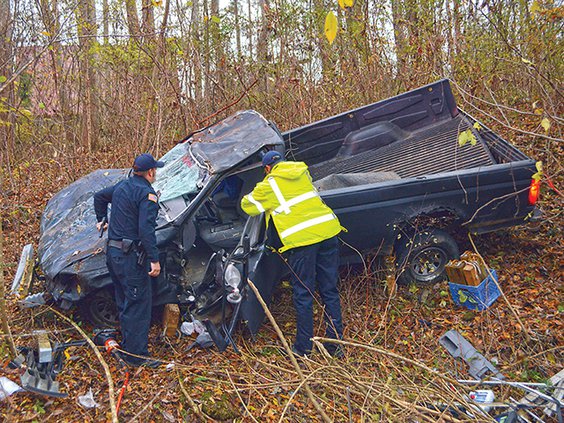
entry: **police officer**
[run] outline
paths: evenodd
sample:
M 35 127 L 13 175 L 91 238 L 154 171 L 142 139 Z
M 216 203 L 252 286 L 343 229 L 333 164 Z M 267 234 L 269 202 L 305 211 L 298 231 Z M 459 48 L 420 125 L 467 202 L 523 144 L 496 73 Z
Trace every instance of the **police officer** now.
M 108 245 L 106 257 L 107 266 L 115 288 L 115 295 L 122 333 L 122 348 L 130 354 L 148 357 L 148 334 L 150 326 L 152 305 L 152 289 L 150 277 L 156 277 L 161 273 L 155 231 L 158 208 L 158 198 L 152 186 L 156 179 L 156 169 L 164 166 L 163 162 L 157 161 L 149 154 L 142 154 L 134 159 L 132 176 L 110 187 L 98 191 L 94 196 L 94 205 L 97 221 L 97 227 L 99 231 L 107 218 L 108 203 L 112 203 L 111 214 L 108 230 Z M 139 358 L 123 353 L 122 358 L 129 364 L 135 366 L 143 365 L 153 367 L 159 366 L 159 361 Z
M 267 224 L 273 224 L 283 245 L 278 251 L 285 254 L 292 269 L 291 281 L 293 289 L 293 300 L 296 312 L 297 330 L 295 342 L 292 349 L 295 354 L 302 356 L 310 354 L 312 348 L 313 326 L 313 296 L 317 283 L 320 294 L 325 306 L 326 338 L 342 338 L 342 322 L 340 301 L 337 287 L 339 259 L 338 236 L 342 229 L 338 219 L 329 207 L 322 201 L 312 183 L 307 165 L 302 162 L 285 161 L 280 153 L 270 150 L 264 156 L 262 162 L 266 175 L 264 179 L 256 185 L 252 192 L 243 197 L 241 204 L 242 209 L 251 216 L 265 212 L 267 216 Z M 330 353 L 336 356 L 342 356 L 342 350 L 333 344 L 326 345 Z

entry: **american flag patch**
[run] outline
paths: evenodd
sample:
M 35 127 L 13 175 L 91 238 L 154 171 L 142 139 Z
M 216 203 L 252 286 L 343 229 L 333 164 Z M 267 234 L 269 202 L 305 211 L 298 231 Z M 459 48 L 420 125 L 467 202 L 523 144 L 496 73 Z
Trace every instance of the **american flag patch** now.
M 151 202 L 152 201 L 156 203 L 158 200 L 157 195 L 150 193 L 148 194 L 148 198 Z

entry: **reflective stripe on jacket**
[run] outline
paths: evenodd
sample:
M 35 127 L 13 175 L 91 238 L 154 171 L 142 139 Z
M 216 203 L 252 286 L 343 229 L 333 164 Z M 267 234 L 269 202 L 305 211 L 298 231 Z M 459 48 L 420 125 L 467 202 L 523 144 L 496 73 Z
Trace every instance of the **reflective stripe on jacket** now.
M 265 212 L 267 216 L 267 224 L 271 217 L 284 247 L 278 250 L 282 252 L 292 248 L 314 244 L 337 235 L 342 229 L 338 219 L 331 209 L 322 201 L 312 183 L 306 163 L 300 162 L 284 161 L 275 165 L 263 181 L 259 182 L 251 193 L 243 197 L 241 204 L 242 209 L 251 216 Z

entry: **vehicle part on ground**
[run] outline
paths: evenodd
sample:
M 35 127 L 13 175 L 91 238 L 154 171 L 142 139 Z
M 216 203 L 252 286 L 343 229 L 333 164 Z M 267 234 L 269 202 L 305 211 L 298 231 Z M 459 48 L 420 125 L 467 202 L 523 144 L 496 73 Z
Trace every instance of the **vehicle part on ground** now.
M 35 294 L 29 295 L 20 301 L 19 304 L 24 308 L 30 308 L 46 304 L 49 294 L 45 292 L 40 292 Z
M 11 288 L 11 293 L 17 295 L 18 297 L 27 295 L 33 278 L 34 266 L 34 252 L 32 244 L 26 244 L 23 248 Z
M 396 262 L 399 274 L 397 283 L 406 285 L 413 282 L 419 285 L 432 285 L 444 279 L 445 275 L 445 266 L 451 260 L 459 257 L 459 250 L 456 241 L 445 231 L 438 229 L 427 228 L 413 233 L 400 234 L 395 244 L 396 256 Z
M 109 327 L 111 328 L 119 326 L 119 318 L 112 286 L 94 291 L 81 301 L 79 305 L 79 310 L 81 317 L 90 322 L 97 327 Z
M 469 366 L 469 374 L 475 378 L 479 379 L 483 379 L 490 373 L 499 380 L 504 380 L 505 376 L 500 373 L 494 365 L 490 362 L 481 354 L 456 330 L 451 330 L 442 335 L 438 342 L 455 358 L 460 358 L 466 362 Z
M 20 354 L 9 363 L 10 367 L 16 369 L 24 367 L 25 371 L 20 377 L 22 388 L 27 391 L 51 397 L 66 398 L 68 394 L 60 392 L 59 382 L 55 380 L 57 375 L 62 371 L 65 357 L 64 353 L 67 348 L 77 346 L 84 346 L 87 342 L 84 340 L 71 342 L 60 344 L 54 344 L 52 348 L 48 339 L 45 341 L 45 333 L 38 333 L 39 337 L 38 342 L 39 345 L 37 349 L 26 347 L 19 348 Z M 49 345 L 45 346 L 46 341 Z

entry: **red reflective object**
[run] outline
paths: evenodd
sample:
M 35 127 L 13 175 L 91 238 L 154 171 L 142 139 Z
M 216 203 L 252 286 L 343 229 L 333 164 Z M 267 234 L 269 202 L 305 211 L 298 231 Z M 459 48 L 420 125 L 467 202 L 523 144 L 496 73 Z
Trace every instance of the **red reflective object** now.
M 531 184 L 530 184 L 528 200 L 530 205 L 535 205 L 539 197 L 540 191 L 540 180 L 531 179 Z

